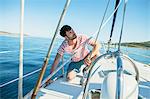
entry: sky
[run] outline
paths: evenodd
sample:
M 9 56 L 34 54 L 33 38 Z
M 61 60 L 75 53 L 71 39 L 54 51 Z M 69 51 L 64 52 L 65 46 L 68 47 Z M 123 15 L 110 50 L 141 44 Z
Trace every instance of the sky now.
M 25 0 L 25 4 L 24 29 L 24 33 L 29 35 L 31 36 L 40 37 L 44 37 L 49 38 L 53 36 L 61 14 L 63 9 L 66 2 L 66 0 Z M 62 23 L 61 26 L 67 24 L 71 26 L 77 34 L 85 34 L 89 36 L 93 36 L 95 39 L 95 34 L 96 34 L 103 16 L 108 0 L 71 0 L 69 7 Z M 122 38 L 122 42 L 135 42 L 150 41 L 150 0 L 128 0 L 127 7 L 125 15 L 125 20 L 123 34 Z M 0 0 L 0 31 L 4 31 L 14 33 L 19 33 L 20 29 L 20 0 Z M 112 42 L 118 42 L 121 28 L 123 9 L 123 2 L 122 2 L 119 8 L 117 15 L 116 22 L 112 39 Z M 98 40 L 101 41 L 107 42 L 109 39 L 110 32 L 113 18 L 111 18 L 111 19 L 101 31 Z M 114 9 L 115 2 L 114 0 L 110 0 L 110 2 L 108 10 L 104 21 L 106 21 L 113 11 Z M 60 37 L 59 34 L 58 37 Z

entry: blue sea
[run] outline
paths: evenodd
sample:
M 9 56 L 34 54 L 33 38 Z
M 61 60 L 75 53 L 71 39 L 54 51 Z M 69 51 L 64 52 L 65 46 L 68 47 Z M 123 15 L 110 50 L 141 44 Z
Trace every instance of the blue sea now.
M 17 37 L 0 36 L 0 86 L 8 82 L 17 78 L 18 78 L 19 64 L 19 38 Z M 23 71 L 24 75 L 34 71 L 42 67 L 43 62 L 48 50 L 49 44 L 51 43 L 51 39 L 43 38 L 25 37 L 24 40 L 24 63 Z M 146 64 L 150 64 L 150 60 L 148 57 L 150 57 L 150 50 L 146 49 L 134 48 L 122 47 L 123 51 L 130 51 L 129 56 L 134 59 L 138 61 Z M 14 82 L 9 84 L 2 87 L 0 87 L 0 99 L 16 99 L 18 95 L 18 81 L 16 81 Z M 23 95 L 27 94 L 35 85 L 38 78 L 39 72 L 37 72 L 32 75 L 28 76 L 23 79 Z M 57 52 L 57 50 L 62 41 L 62 39 L 56 39 L 56 40 L 49 62 L 44 78 L 48 75 L 49 75 L 50 68 L 55 56 Z M 65 61 L 66 60 L 70 57 L 69 56 L 67 53 L 64 57 Z M 138 55 L 134 54 L 130 54 L 133 52 L 134 53 L 140 54 Z M 149 56 L 147 57 L 143 57 L 145 56 Z M 144 56 L 140 56 L 141 55 L 142 55 Z

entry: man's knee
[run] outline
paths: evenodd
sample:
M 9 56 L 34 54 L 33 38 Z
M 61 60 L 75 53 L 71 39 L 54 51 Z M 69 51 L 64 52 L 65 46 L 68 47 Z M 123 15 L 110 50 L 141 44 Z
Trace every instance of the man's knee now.
M 71 80 L 76 77 L 76 73 L 73 71 L 72 71 L 68 73 L 67 76 L 67 80 Z
M 73 79 L 73 77 L 68 75 L 67 74 L 67 79 L 68 81 Z

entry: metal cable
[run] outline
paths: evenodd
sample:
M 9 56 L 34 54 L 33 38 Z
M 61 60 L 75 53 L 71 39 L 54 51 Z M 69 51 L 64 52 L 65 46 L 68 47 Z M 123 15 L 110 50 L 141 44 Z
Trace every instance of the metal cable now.
M 14 83 L 14 82 L 19 80 L 19 78 L 15 78 L 17 79 L 14 79 L 5 83 L 1 85 L 0 84 L 0 88 L 1 88 L 12 83 Z M 38 69 L 24 75 L 23 78 L 24 78 L 36 73 L 42 69 L 40 68 Z
M 108 0 L 108 1 L 104 14 L 101 22 L 97 33 L 96 32 L 97 36 L 96 34 L 95 44 L 99 36 L 101 28 L 102 28 L 103 22 L 105 18 L 106 14 L 110 1 L 111 0 Z
M 123 29 L 124 25 L 125 14 L 127 2 L 129 0 L 125 0 L 124 2 L 123 15 L 122 23 L 120 35 L 118 46 L 118 51 L 120 51 L 121 42 L 122 38 Z

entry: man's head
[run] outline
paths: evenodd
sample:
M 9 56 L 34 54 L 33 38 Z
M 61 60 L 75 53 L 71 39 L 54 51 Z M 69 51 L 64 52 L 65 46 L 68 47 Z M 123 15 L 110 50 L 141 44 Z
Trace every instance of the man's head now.
M 75 32 L 73 30 L 69 25 L 64 25 L 60 30 L 60 34 L 63 38 L 64 37 L 69 40 L 73 40 L 77 37 Z

